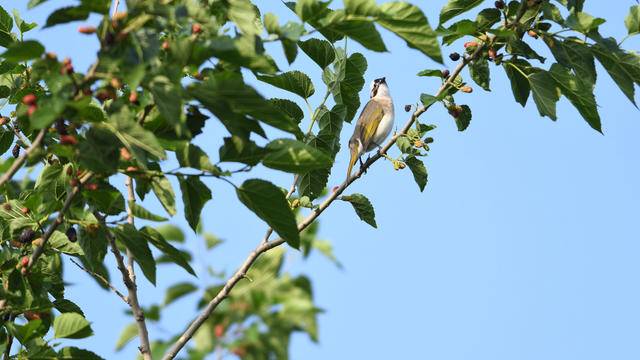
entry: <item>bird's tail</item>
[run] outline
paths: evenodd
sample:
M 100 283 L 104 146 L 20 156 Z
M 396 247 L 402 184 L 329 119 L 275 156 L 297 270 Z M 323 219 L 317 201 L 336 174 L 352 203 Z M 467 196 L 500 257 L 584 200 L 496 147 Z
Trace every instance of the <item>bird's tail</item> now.
M 350 151 L 351 155 L 347 172 L 347 181 L 349 180 L 351 175 L 352 169 L 358 157 L 358 150 L 352 147 L 350 147 Z

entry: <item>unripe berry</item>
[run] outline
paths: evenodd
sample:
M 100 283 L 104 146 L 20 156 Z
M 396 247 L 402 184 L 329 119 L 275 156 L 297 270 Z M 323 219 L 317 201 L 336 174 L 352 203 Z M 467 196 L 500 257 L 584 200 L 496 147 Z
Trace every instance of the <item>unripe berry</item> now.
M 464 43 L 464 48 L 475 47 L 479 46 L 477 45 L 479 44 L 475 41 L 471 41 Z
M 471 93 L 473 92 L 473 88 L 469 86 L 463 86 L 460 90 L 465 93 Z
M 26 94 L 22 99 L 22 103 L 25 105 L 32 105 L 36 103 L 37 99 L 35 95 L 33 94 Z
M 60 144 L 65 145 L 76 145 L 78 142 L 77 138 L 73 135 L 61 135 L 60 138 Z
M 127 161 L 131 160 L 132 157 L 131 154 L 126 147 L 121 147 L 120 150 L 120 156 L 123 161 Z
M 497 57 L 497 53 L 495 49 L 491 48 L 488 51 L 488 58 L 492 60 L 493 60 Z
M 419 140 L 415 140 L 413 144 L 415 146 L 413 147 L 422 148 L 424 145 L 423 141 Z
M 23 276 L 27 276 L 28 274 L 28 269 L 24 267 L 21 270 L 21 275 Z
M 24 208 L 20 208 L 22 209 L 20 210 L 23 215 L 28 215 L 30 213 L 30 209 L 26 207 L 22 207 Z
M 76 178 L 74 178 L 70 180 L 70 185 L 71 187 L 75 187 L 79 185 L 79 180 Z
M 37 105 L 33 104 L 31 106 L 30 104 L 27 110 L 27 114 L 28 116 L 32 116 L 38 108 Z
M 96 32 L 96 28 L 92 26 L 80 26 L 77 31 L 83 34 L 92 34 Z
M 538 39 L 538 36 L 537 32 L 533 30 L 529 30 L 528 33 L 528 35 L 536 39 Z
M 134 104 L 138 104 L 138 95 L 136 91 L 132 91 L 129 96 L 129 102 Z
M 21 264 L 23 267 L 28 265 L 29 263 L 29 257 L 25 256 L 21 259 Z
M 120 89 L 122 86 L 122 82 L 117 78 L 112 78 L 110 81 L 111 86 L 116 89 Z
M 41 237 L 39 237 L 31 242 L 32 248 L 35 248 L 44 246 L 44 239 Z
M 446 79 L 447 78 L 450 76 L 450 71 L 447 69 L 445 69 L 441 71 L 441 74 L 442 78 Z
M 449 56 L 452 61 L 458 61 L 460 58 L 460 54 L 456 52 L 454 52 L 449 55 Z
M 138 172 L 139 170 L 139 168 L 135 166 L 128 166 L 126 169 L 127 172 Z
M 224 326 L 220 324 L 219 324 L 214 327 L 214 333 L 217 338 L 222 337 L 224 334 Z
M 96 183 L 88 183 L 90 184 L 85 184 L 85 189 L 87 189 L 89 191 L 94 191 L 98 189 L 98 184 Z
M 161 48 L 165 51 L 169 49 L 170 45 L 168 41 L 166 40 L 162 43 Z
M 195 23 L 193 24 L 192 25 L 192 29 L 191 27 L 192 34 L 200 34 L 202 31 L 202 27 L 199 23 Z
M 2 126 L 8 124 L 10 121 L 10 119 L 6 117 L 0 117 L 0 126 Z
M 53 52 L 47 52 L 45 55 L 46 58 L 50 60 L 57 60 L 57 55 Z

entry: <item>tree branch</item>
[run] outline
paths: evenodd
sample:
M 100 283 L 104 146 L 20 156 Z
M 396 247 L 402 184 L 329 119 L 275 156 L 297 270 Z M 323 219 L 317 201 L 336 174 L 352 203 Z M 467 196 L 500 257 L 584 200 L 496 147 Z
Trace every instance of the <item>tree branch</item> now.
M 260 255 L 286 242 L 280 238 L 272 241 L 264 240 L 251 252 L 237 271 L 228 279 L 223 287 L 186 329 L 176 342 L 167 352 L 162 359 L 167 360 L 173 359 L 192 337 L 195 333 L 222 301 L 226 298 L 237 283 L 246 276 L 247 272 Z M 344 192 L 349 185 L 358 179 L 395 144 L 399 137 L 406 134 L 413 125 L 418 117 L 424 113 L 431 105 L 422 106 L 415 111 L 399 133 L 394 134 L 390 140 L 374 155 L 363 164 L 354 176 L 347 179 L 307 217 L 298 224 L 298 231 L 303 231 L 327 208 Z M 485 48 L 485 44 L 480 44 L 470 57 L 462 60 L 448 78 L 441 86 L 435 96 L 439 97 L 448 89 L 466 65 L 477 58 Z M 273 230 L 269 230 L 265 238 L 266 240 Z
M 47 131 L 47 127 L 39 132 L 29 148 L 19 157 L 15 160 L 9 169 L 0 178 L 0 187 L 2 186 L 13 177 L 34 150 L 39 147 L 42 142 Z
M 102 283 L 108 287 L 127 304 L 129 303 L 127 297 L 123 294 L 113 285 L 105 278 L 101 275 L 91 271 L 83 266 L 77 262 L 71 257 L 69 257 L 69 260 L 79 268 L 84 271 L 90 275 L 95 277 L 101 281 Z
M 127 260 L 127 267 L 125 268 L 124 260 L 116 246 L 115 241 L 111 236 L 110 244 L 118 265 L 118 268 L 122 274 L 124 283 L 128 290 L 128 304 L 131 309 L 138 328 L 138 332 L 140 339 L 140 344 L 138 348 L 144 360 L 151 360 L 150 346 L 148 330 L 146 324 L 144 313 L 139 303 L 137 291 L 136 278 L 134 270 L 134 256 L 129 249 L 126 250 Z M 127 190 L 129 204 L 135 202 L 135 198 L 132 178 L 127 176 L 125 183 Z M 134 217 L 130 204 L 127 208 L 127 222 L 134 226 Z
M 63 206 L 59 212 L 57 217 L 42 236 L 42 243 L 35 248 L 26 267 L 27 269 L 31 267 L 43 253 L 45 245 L 54 232 L 63 222 L 65 213 L 70 207 L 74 198 L 81 190 L 82 185 L 88 181 L 94 174 L 88 171 L 82 178 L 78 180 L 78 184 L 75 185 L 67 195 L 67 197 Z

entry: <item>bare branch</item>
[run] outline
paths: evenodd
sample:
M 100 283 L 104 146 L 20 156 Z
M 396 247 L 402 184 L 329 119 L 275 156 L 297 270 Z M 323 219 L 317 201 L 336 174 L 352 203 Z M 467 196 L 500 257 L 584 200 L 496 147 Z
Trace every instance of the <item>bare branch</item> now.
M 46 127 L 45 129 L 40 130 L 36 137 L 29 148 L 19 157 L 15 160 L 9 169 L 0 178 L 0 187 L 4 185 L 8 181 L 12 178 L 35 149 L 39 147 L 42 142 L 47 131 Z
M 237 271 L 227 281 L 223 287 L 194 320 L 164 356 L 162 360 L 169 360 L 174 358 L 222 301 L 227 297 L 232 289 L 241 279 L 245 278 L 248 271 L 261 254 L 281 245 L 286 242 L 281 238 L 269 242 L 267 238 L 271 235 L 272 229 L 270 229 L 261 243 L 251 252 Z M 298 224 L 298 231 L 303 231 L 328 207 L 338 198 L 350 184 L 358 179 L 393 146 L 399 137 L 407 133 L 418 117 L 426 111 L 429 106 L 421 106 L 412 115 L 400 132 L 396 133 L 377 153 L 367 160 L 354 175 L 346 180 L 308 216 Z M 466 65 L 477 58 L 485 48 L 485 44 L 480 44 L 477 48 L 469 57 L 462 60 L 448 78 L 441 86 L 435 96 L 439 97 L 448 89 Z M 289 195 L 294 191 L 290 190 Z
M 108 287 L 118 296 L 126 303 L 128 304 L 128 300 L 126 296 L 123 294 L 113 285 L 105 278 L 101 275 L 89 270 L 77 262 L 71 257 L 68 259 L 79 268 L 84 271 L 88 273 L 90 275 L 98 279 L 105 285 Z

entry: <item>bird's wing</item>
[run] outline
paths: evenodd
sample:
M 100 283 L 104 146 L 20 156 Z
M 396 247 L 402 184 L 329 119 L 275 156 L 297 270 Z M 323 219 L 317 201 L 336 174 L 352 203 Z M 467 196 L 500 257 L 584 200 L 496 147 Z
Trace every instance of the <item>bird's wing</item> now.
M 371 99 L 365 106 L 360 115 L 356 124 L 356 128 L 353 136 L 356 137 L 362 142 L 363 149 L 368 149 L 370 142 L 371 142 L 384 115 L 384 109 L 379 103 Z

